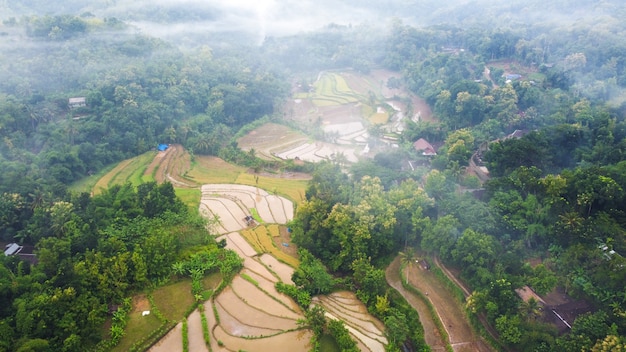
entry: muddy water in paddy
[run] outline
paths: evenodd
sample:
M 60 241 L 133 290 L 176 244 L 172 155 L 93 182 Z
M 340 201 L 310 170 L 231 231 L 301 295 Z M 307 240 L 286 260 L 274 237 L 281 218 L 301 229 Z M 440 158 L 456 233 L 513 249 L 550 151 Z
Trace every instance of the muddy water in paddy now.
M 257 254 L 253 247 L 238 233 L 234 232 L 227 235 L 221 236 L 217 238 L 217 241 L 221 241 L 222 239 L 226 239 L 227 243 L 226 248 L 233 250 L 240 256 L 244 258 L 249 257 L 255 256 Z
M 338 318 L 345 321 L 350 321 L 353 326 L 358 326 L 358 329 L 369 335 L 382 337 L 381 329 L 378 327 L 371 321 L 372 317 L 367 313 L 350 310 L 353 307 L 346 308 L 334 302 L 326 297 L 319 297 L 320 304 L 328 311 Z
M 232 281 L 231 286 L 236 295 L 237 295 L 249 305 L 256 309 L 264 311 L 276 316 L 287 318 L 295 320 L 300 319 L 301 315 L 296 313 L 266 294 L 257 287 L 240 276 L 236 276 Z
M 295 270 L 288 265 L 278 261 L 276 258 L 268 254 L 264 254 L 260 256 L 261 262 L 270 268 L 273 272 L 277 274 L 281 281 L 288 284 L 293 284 L 291 277 L 294 271 Z
M 200 352 L 208 352 L 208 349 L 205 343 L 202 329 L 201 316 L 199 311 L 195 310 L 188 318 L 188 333 L 189 351 Z
M 250 326 L 265 327 L 271 327 L 272 329 L 287 330 L 297 328 L 296 320 L 275 316 L 270 313 L 256 309 L 240 299 L 239 297 L 235 295 L 231 288 L 228 287 L 214 300 L 218 303 L 236 319 Z
M 306 352 L 310 350 L 309 342 L 312 335 L 311 331 L 305 330 L 287 332 L 274 336 L 257 339 L 246 339 L 233 336 L 228 334 L 218 326 L 214 331 L 215 339 L 222 341 L 227 348 L 231 351 L 245 350 L 246 351 L 278 351 L 301 352 Z M 215 351 L 224 351 L 227 349 L 212 349 Z
M 342 291 L 333 293 L 327 296 L 318 296 L 314 297 L 314 302 L 319 304 L 326 310 L 328 318 L 343 320 L 347 328 L 353 337 L 359 341 L 359 348 L 363 351 L 369 351 L 382 352 L 387 341 L 384 335 L 384 327 L 382 323 L 368 313 L 366 308 L 356 297 L 354 293 L 347 291 Z
M 231 312 L 225 309 L 220 303 L 216 301 L 215 306 L 220 318 L 220 327 L 230 335 L 244 337 L 257 337 L 273 335 L 281 332 L 281 329 L 273 329 L 268 326 L 267 328 L 261 326 L 249 325 L 232 315 Z
M 302 312 L 299 306 L 288 296 L 278 292 L 275 288 L 275 282 L 271 281 L 260 275 L 244 268 L 241 273 L 244 273 L 249 276 L 257 282 L 262 290 L 266 292 L 273 297 L 279 300 L 293 311 L 299 313 L 297 314 L 302 315 Z
M 182 323 L 179 323 L 164 337 L 155 345 L 151 347 L 148 351 L 151 352 L 168 352 L 182 350 Z

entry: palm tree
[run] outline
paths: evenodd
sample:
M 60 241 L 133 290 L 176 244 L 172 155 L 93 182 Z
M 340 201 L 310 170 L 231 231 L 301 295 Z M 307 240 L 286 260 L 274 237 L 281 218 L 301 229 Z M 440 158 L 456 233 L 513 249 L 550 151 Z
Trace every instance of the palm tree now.
M 408 282 L 409 272 L 411 263 L 415 260 L 416 255 L 415 250 L 413 247 L 406 247 L 404 251 L 403 252 L 399 252 L 401 262 L 403 266 L 407 266 L 406 280 L 408 284 Z
M 542 308 L 539 303 L 536 299 L 531 297 L 528 301 L 522 302 L 519 308 L 522 314 L 528 322 L 535 322 L 536 318 L 540 316 L 542 312 L 541 310 Z

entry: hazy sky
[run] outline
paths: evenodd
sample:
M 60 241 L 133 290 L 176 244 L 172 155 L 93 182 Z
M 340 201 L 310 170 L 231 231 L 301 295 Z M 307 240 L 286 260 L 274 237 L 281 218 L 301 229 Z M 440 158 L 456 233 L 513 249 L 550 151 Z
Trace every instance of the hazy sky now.
M 170 24 L 166 27 L 158 23 L 139 20 L 132 22 L 147 33 L 159 36 L 198 32 L 241 31 L 251 33 L 260 41 L 268 35 L 273 36 L 286 35 L 315 30 L 331 23 L 344 24 L 356 24 L 376 20 L 376 14 L 365 9 L 352 7 L 337 2 L 304 0 L 237 0 L 223 1 L 177 0 L 154 0 L 150 1 L 137 1 L 130 3 L 119 3 L 104 12 L 112 14 L 131 13 L 135 11 L 139 11 L 146 6 L 156 6 L 166 11 L 179 9 L 185 7 L 198 9 L 216 15 L 210 18 L 199 18 L 193 21 Z

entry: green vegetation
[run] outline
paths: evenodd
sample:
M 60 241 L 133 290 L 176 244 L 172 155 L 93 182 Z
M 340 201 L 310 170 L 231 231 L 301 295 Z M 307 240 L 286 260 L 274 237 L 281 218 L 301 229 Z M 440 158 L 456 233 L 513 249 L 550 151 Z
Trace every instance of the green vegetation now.
M 460 276 L 472 292 L 467 304 L 474 320 L 482 318 L 510 350 L 573 351 L 623 348 L 626 334 L 625 291 L 626 121 L 623 100 L 626 89 L 626 28 L 623 2 L 512 1 L 476 7 L 474 2 L 443 11 L 438 1 L 368 3 L 381 19 L 390 13 L 408 13 L 422 28 L 391 21 L 384 30 L 371 25 L 330 25 L 314 32 L 282 37 L 268 35 L 261 45 L 248 46 L 250 39 L 232 40 L 231 34 L 204 34 L 197 43 L 192 35 L 172 42 L 142 34 L 115 17 L 97 18 L 86 5 L 35 0 L 0 3 L 6 17 L 0 27 L 0 171 L 0 240 L 34 246 L 38 262 L 35 266 L 17 256 L 0 256 L 0 350 L 81 351 L 116 346 L 114 350 L 141 350 L 165 334 L 189 310 L 190 302 L 209 296 L 205 274 L 220 272 L 219 293 L 242 264 L 231 252 L 221 250 L 206 233 L 206 222 L 197 216 L 199 189 L 175 189 L 171 183 L 157 184 L 158 172 L 149 168 L 158 142 L 181 145 L 190 152 L 191 167 L 173 166 L 193 186 L 214 182 L 254 185 L 293 200 L 299 208 L 293 227 L 293 240 L 302 250 L 302 261 L 294 277 L 297 287 L 281 287 L 303 304 L 305 296 L 338 288 L 354 288 L 359 298 L 387 325 L 390 352 L 407 342 L 416 350 L 426 349 L 416 314 L 386 287 L 382 267 L 400 250 L 415 245 L 460 269 Z M 321 108 L 360 102 L 364 113 L 372 116 L 385 84 L 390 88 L 405 87 L 428 102 L 438 120 L 430 123 L 408 119 L 396 149 L 342 169 L 331 163 L 316 165 L 311 183 L 266 177 L 261 173 L 314 168 L 276 160 L 262 160 L 238 148 L 235 137 L 242 127 L 286 118 L 290 113 L 277 107 L 295 88 Z M 559 286 L 594 309 L 572 322 L 571 332 L 561 335 L 540 320 L 534 303 L 520 300 L 514 290 L 528 284 L 541 294 Z M 128 21 L 170 23 L 210 16 L 207 11 L 196 14 L 193 7 L 168 11 L 150 6 L 127 16 Z M 151 293 L 150 315 L 142 318 L 139 304 L 114 319 L 107 343 L 100 335 L 110 307 L 138 293 Z M 319 324 L 317 312 L 309 323 L 320 327 L 317 340 L 330 333 L 341 350 L 354 348 L 340 322 Z M 335 71 L 349 67 L 362 74 L 381 67 L 402 74 L 402 79 L 371 82 Z M 251 242 L 278 256 L 271 242 L 275 230 L 247 233 Z M 431 159 L 414 150 L 411 144 L 421 137 L 441 147 Z M 521 13 L 529 20 L 538 9 L 540 22 L 515 25 Z M 170 281 L 178 263 L 190 280 Z M 370 130 L 372 146 L 387 133 L 374 127 Z M 184 304 L 171 308 L 167 294 L 179 294 Z M 464 191 L 469 187 L 485 187 L 480 200 Z M 85 97 L 84 106 L 68 106 L 72 97 Z M 471 164 L 490 170 L 476 180 L 466 174 L 483 170 Z M 60 15 L 34 15 L 31 9 Z M 559 12 L 558 21 L 544 15 Z
M 194 297 L 191 293 L 191 280 L 186 279 L 177 282 L 159 287 L 152 292 L 152 296 L 155 304 L 163 315 L 168 321 L 178 321 L 186 317 L 185 314 L 195 303 Z
M 320 77 L 320 81 L 315 82 L 315 94 L 311 96 L 306 96 L 310 99 L 318 106 L 339 105 L 357 102 L 365 98 L 352 90 L 341 76 L 335 73 L 324 72 Z

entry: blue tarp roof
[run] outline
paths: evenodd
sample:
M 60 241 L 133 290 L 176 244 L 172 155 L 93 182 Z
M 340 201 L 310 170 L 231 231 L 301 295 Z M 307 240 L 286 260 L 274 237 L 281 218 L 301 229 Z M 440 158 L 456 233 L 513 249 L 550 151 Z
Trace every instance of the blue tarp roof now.
M 158 150 L 160 151 L 164 151 L 168 148 L 168 144 L 159 144 L 158 146 Z

